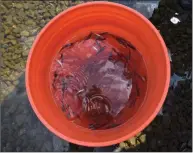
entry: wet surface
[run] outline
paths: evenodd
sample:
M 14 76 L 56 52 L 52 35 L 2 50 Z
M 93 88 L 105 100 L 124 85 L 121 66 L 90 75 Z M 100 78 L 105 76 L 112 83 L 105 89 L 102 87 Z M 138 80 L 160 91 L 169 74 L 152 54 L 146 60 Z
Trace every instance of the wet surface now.
M 1 55 L 0 70 L 0 83 L 1 119 L 1 151 L 89 151 L 102 151 L 104 148 L 90 148 L 74 145 L 60 139 L 47 130 L 37 118 L 30 105 L 26 94 L 24 76 L 26 59 L 32 43 L 40 29 L 54 16 L 66 8 L 75 4 L 71 1 L 47 2 L 42 2 L 38 1 L 30 2 L 3 1 L 0 5 L 0 11 L 2 23 L 2 28 L 0 34 L 0 50 Z M 159 8 L 154 10 L 153 15 L 150 20 L 160 32 L 164 39 L 171 53 L 171 79 L 170 88 L 166 100 L 160 113 L 148 127 L 136 136 L 132 138 L 125 143 L 118 144 L 114 146 L 105 148 L 112 152 L 114 149 L 128 151 L 192 151 L 192 145 L 192 76 L 191 78 L 192 70 L 192 19 L 191 10 L 186 9 L 176 0 L 167 1 L 163 0 L 159 4 Z M 133 7 L 141 12 L 148 18 L 151 16 L 153 10 L 157 5 L 158 1 L 142 1 L 132 0 L 124 1 L 121 0 L 117 2 Z M 171 21 L 172 16 L 177 18 L 181 21 L 175 24 Z M 117 148 L 119 144 L 121 146 Z
M 145 97 L 147 86 L 147 72 L 145 63 L 139 51 L 128 41 L 123 38 L 114 35 L 106 32 L 98 33 L 92 32 L 77 41 L 64 44 L 55 58 L 52 62 L 51 71 L 51 89 L 55 102 L 62 110 L 65 116 L 74 123 L 93 130 L 108 129 L 124 123 L 129 120 L 142 104 Z

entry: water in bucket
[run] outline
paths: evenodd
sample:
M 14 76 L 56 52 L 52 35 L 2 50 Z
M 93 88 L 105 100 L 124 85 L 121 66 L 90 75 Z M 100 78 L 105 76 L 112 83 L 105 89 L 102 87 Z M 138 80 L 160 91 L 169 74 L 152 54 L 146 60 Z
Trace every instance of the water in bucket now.
M 141 54 L 132 43 L 118 36 L 105 32 L 98 33 L 90 32 L 89 34 L 75 41 L 69 41 L 62 47 L 53 61 L 51 68 L 51 77 L 50 82 L 54 100 L 56 104 L 60 107 L 66 117 L 71 121 L 80 126 L 94 130 L 109 129 L 120 125 L 129 120 L 142 104 L 142 100 L 138 100 L 141 96 L 144 100 L 147 87 L 147 73 L 145 64 Z

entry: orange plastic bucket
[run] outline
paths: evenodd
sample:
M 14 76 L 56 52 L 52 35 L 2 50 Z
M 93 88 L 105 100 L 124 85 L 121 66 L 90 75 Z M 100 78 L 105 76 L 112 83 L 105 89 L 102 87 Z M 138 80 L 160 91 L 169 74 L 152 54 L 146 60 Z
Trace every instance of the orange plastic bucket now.
M 132 9 L 118 4 L 106 2 L 90 2 L 73 7 L 59 14 L 47 24 L 37 37 L 30 52 L 27 63 L 26 76 L 26 82 L 27 92 L 33 109 L 41 121 L 47 128 L 58 136 L 73 143 L 86 146 L 106 146 L 118 143 L 130 138 L 142 130 L 152 121 L 159 111 L 163 104 L 168 90 L 170 78 L 170 65 L 165 44 L 156 28 L 143 16 Z M 75 35 L 81 35 L 92 31 L 103 31 L 118 35 L 132 42 L 142 54 L 147 68 L 147 91 L 143 105 L 139 109 L 132 118 L 122 125 L 111 129 L 103 130 L 90 130 L 76 125 L 66 119 L 63 113 L 55 104 L 50 90 L 49 77 L 50 69 L 52 61 L 62 45 L 68 40 L 72 38 Z

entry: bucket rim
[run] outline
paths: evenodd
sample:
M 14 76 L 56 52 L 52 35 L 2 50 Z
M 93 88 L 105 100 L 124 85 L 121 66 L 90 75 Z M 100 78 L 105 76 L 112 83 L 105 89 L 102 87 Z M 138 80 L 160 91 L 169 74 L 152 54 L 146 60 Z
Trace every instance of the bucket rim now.
M 141 14 L 135 10 L 124 5 L 112 2 L 102 1 L 97 1 L 95 2 L 88 2 L 74 6 L 65 10 L 57 15 L 51 20 L 46 24 L 37 36 L 30 50 L 27 61 L 26 68 L 25 78 L 26 88 L 27 94 L 31 105 L 35 113 L 42 123 L 53 133 L 59 137 L 73 143 L 80 145 L 94 147 L 99 147 L 108 146 L 119 143 L 126 140 L 131 137 L 135 136 L 136 134 L 140 132 L 151 123 L 151 121 L 155 118 L 162 106 L 167 95 L 170 79 L 170 64 L 166 46 L 164 41 L 161 36 L 159 32 L 149 20 Z M 88 6 L 92 6 L 93 5 L 108 5 L 114 7 L 115 7 L 126 10 L 136 15 L 137 16 L 147 24 L 156 35 L 159 41 L 164 52 L 165 57 L 166 61 L 166 73 L 167 77 L 163 93 L 159 103 L 154 111 L 145 122 L 134 131 L 122 137 L 112 140 L 104 142 L 89 142 L 77 140 L 73 138 L 65 136 L 65 135 L 59 132 L 45 120 L 34 103 L 34 100 L 31 93 L 29 79 L 29 70 L 31 61 L 35 47 L 41 38 L 44 33 L 48 30 L 49 26 L 53 24 L 56 20 L 60 19 L 62 15 L 66 14 L 78 9 L 84 8 Z

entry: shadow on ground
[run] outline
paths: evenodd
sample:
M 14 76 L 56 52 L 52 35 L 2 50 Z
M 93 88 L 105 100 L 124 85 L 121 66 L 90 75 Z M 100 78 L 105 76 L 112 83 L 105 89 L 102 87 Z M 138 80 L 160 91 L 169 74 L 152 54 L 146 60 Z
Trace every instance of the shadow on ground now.
M 38 119 L 34 113 L 31 107 L 26 93 L 25 86 L 25 82 L 24 73 L 19 79 L 19 84 L 11 94 L 9 95 L 1 106 L 1 151 L 68 151 L 69 145 L 69 143 L 60 139 L 46 129 Z
M 70 144 L 66 141 L 62 140 L 46 129 L 38 119 L 34 113 L 29 103 L 25 88 L 25 79 L 23 74 L 19 79 L 19 84 L 11 94 L 9 95 L 1 106 L 1 151 L 94 151 L 113 151 L 117 145 L 103 148 L 91 148 Z M 187 99 L 180 98 L 175 95 L 179 90 L 188 89 L 186 86 L 188 82 L 177 86 L 174 91 L 171 87 L 162 111 L 155 119 L 142 133 L 146 135 L 146 141 L 137 146 L 132 149 L 126 151 L 191 151 L 192 142 L 191 139 L 191 123 L 191 98 L 191 93 Z M 179 95 L 180 93 L 177 94 L 182 97 L 184 95 Z

